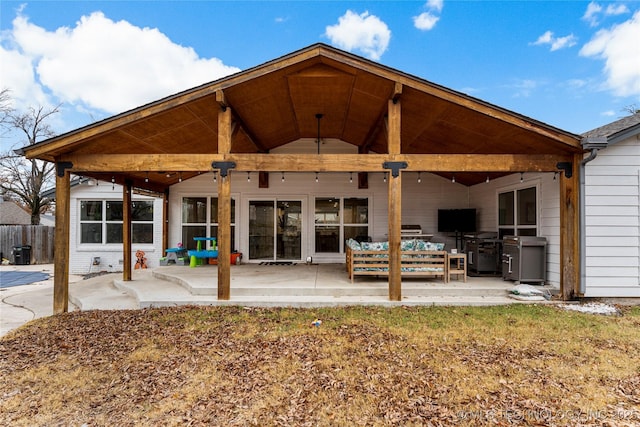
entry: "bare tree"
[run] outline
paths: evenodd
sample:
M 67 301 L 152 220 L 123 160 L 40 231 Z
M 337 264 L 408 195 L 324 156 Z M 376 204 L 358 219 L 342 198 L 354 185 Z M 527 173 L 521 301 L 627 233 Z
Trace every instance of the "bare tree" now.
M 623 111 L 631 114 L 632 115 L 640 113 L 640 106 L 639 106 L 636 104 L 631 104 L 627 106 L 626 106 L 622 109 Z
M 42 197 L 41 193 L 47 184 L 53 181 L 55 164 L 35 159 L 26 159 L 15 151 L 3 152 L 0 162 L 2 169 L 0 177 L 0 187 L 5 196 L 14 200 L 27 209 L 31 215 L 31 224 L 36 225 L 40 224 L 40 214 L 45 212 L 52 204 L 52 200 Z M 59 106 L 49 109 L 42 106 L 36 108 L 32 107 L 25 112 L 18 112 L 9 106 L 8 90 L 2 90 L 1 95 L 2 113 L 3 117 L 2 126 L 18 133 L 27 140 L 21 146 L 33 145 L 43 139 L 49 138 L 55 135 L 47 120 L 53 115 L 59 112 Z

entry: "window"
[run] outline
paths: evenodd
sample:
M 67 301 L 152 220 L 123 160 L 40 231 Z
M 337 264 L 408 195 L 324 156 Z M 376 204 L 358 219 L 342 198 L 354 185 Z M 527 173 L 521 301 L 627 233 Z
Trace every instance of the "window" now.
M 369 229 L 368 218 L 368 198 L 344 198 L 334 197 L 332 198 L 316 198 L 315 205 L 315 253 L 336 253 L 342 250 L 340 242 L 347 239 L 352 238 L 357 239 L 366 238 Z
M 82 200 L 80 204 L 80 242 L 84 244 L 123 244 L 122 234 L 123 228 L 123 201 L 94 201 Z M 153 201 L 132 201 L 131 215 L 132 229 L 132 243 L 143 244 L 153 244 Z
M 217 197 L 184 197 L 182 203 L 182 242 L 184 247 L 188 249 L 196 249 L 196 242 L 192 239 L 195 237 L 218 237 L 218 201 Z M 231 199 L 231 249 L 235 251 L 235 219 L 236 215 L 235 208 L 235 200 Z
M 521 189 L 500 193 L 498 198 L 499 202 L 499 233 L 500 239 L 506 235 L 533 236 L 537 236 L 537 194 L 536 187 Z

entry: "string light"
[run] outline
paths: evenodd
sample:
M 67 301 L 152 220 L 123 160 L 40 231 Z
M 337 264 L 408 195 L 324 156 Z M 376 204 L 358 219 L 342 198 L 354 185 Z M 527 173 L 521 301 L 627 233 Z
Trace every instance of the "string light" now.
M 558 172 L 554 172 L 553 179 L 553 181 L 556 181 Z
M 247 172 L 247 182 L 250 182 L 251 181 L 250 172 Z
M 452 175 L 451 182 L 454 183 L 456 182 L 455 175 Z
M 520 181 L 522 184 L 523 180 L 523 177 L 524 173 L 522 172 L 521 171 L 520 177 Z
M 421 183 L 421 172 L 418 172 L 418 176 L 417 181 L 419 183 Z
M 113 175 L 111 180 L 112 184 L 112 190 L 116 189 L 115 188 L 115 178 Z
M 285 176 L 284 172 L 282 172 L 281 177 L 281 182 L 285 182 Z
M 149 172 L 146 172 L 145 181 L 144 179 L 145 183 L 147 183 L 149 182 Z
M 485 183 L 489 183 L 490 181 L 489 175 L 487 175 L 485 182 Z
M 316 171 L 315 178 L 315 182 L 318 183 L 319 181 L 318 171 L 317 173 Z
M 386 183 L 387 181 L 387 174 L 385 171 L 383 174 L 383 182 Z
M 179 173 L 179 177 L 178 181 L 181 182 L 182 182 L 182 172 Z
M 349 181 L 351 183 L 353 183 L 353 172 L 350 172 L 350 176 Z
M 214 183 L 217 183 L 217 171 L 213 171 L 213 179 Z

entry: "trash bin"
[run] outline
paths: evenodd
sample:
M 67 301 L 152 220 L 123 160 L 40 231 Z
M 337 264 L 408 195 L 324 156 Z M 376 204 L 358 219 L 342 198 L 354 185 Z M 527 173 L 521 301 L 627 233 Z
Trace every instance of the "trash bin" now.
M 31 245 L 26 245 L 24 246 L 15 246 L 12 248 L 13 260 L 14 265 L 29 265 L 31 257 Z

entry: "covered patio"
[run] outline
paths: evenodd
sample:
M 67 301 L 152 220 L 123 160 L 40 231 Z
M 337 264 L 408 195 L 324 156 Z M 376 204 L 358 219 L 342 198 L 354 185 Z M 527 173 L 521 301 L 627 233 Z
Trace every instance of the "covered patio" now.
M 217 300 L 231 300 L 234 269 L 231 265 L 231 175 L 238 172 L 259 174 L 260 188 L 269 188 L 269 173 L 357 173 L 358 188 L 367 188 L 369 173 L 384 174 L 387 185 L 387 206 L 389 254 L 389 273 L 385 288 L 389 301 L 402 301 L 408 285 L 401 277 L 400 260 L 403 173 L 435 174 L 468 186 L 508 175 L 532 172 L 559 174 L 560 294 L 570 300 L 579 290 L 578 170 L 583 152 L 580 137 L 460 93 L 323 44 L 316 44 L 259 66 L 152 103 L 23 149 L 26 156 L 57 163 L 56 264 L 54 287 L 54 313 L 68 311 L 69 205 L 71 173 L 123 185 L 123 282 L 132 280 L 131 199 L 134 189 L 159 195 L 165 199 L 162 246 L 167 249 L 170 224 L 168 201 L 173 185 L 213 170 L 218 201 L 217 207 L 219 260 L 215 277 Z M 318 150 L 310 154 L 277 154 L 271 152 L 295 141 L 314 140 Z M 354 146 L 358 154 L 323 152 L 321 140 L 328 137 Z

